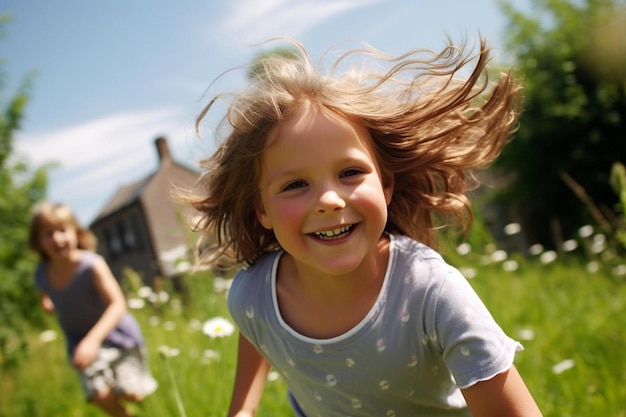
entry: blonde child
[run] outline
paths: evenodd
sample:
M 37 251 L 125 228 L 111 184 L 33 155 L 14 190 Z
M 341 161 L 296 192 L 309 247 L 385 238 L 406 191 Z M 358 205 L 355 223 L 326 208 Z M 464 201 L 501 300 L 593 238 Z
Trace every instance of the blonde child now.
M 467 55 L 464 48 L 451 45 L 438 54 L 418 49 L 394 58 L 367 47 L 346 52 L 325 72 L 312 65 L 302 44 L 291 40 L 300 57 L 266 56 L 247 90 L 233 97 L 225 119 L 227 135 L 215 153 L 201 163 L 205 171 L 194 190 L 182 197 L 204 216 L 196 226 L 207 233 L 206 259 L 222 259 L 227 255 L 242 266 L 229 292 L 229 309 L 240 330 L 236 378 L 228 417 L 254 416 L 271 366 L 286 380 L 294 413 L 299 417 L 370 416 L 541 416 L 540 411 L 512 362 L 521 345 L 502 331 L 464 277 L 434 250 L 436 228 L 456 222 L 466 230 L 470 227 L 471 213 L 466 191 L 474 169 L 483 167 L 496 158 L 514 127 L 520 88 L 510 74 L 502 74 L 492 87 L 487 82 L 488 48 L 483 40 L 476 56 Z M 217 96 L 201 113 L 198 123 L 221 97 Z M 354 64 L 359 57 L 375 69 Z
M 80 226 L 70 208 L 66 205 L 44 202 L 36 210 L 32 219 L 30 231 L 30 247 L 42 257 L 35 273 L 36 286 L 42 291 L 42 306 L 48 312 L 55 312 L 66 338 L 69 359 L 78 372 L 86 398 L 111 416 L 125 417 L 131 415 L 123 401 L 139 402 L 156 389 L 156 382 L 152 377 L 148 368 L 142 331 L 134 318 L 127 312 L 125 299 L 120 287 L 103 258 L 94 253 L 96 240 L 90 231 Z

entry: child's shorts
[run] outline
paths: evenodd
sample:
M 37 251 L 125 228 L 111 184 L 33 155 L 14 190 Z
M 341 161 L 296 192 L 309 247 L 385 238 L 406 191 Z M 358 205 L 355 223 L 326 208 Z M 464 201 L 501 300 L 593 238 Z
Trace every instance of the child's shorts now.
M 97 358 L 91 366 L 79 372 L 82 387 L 87 399 L 91 399 L 96 393 L 109 387 L 118 393 L 126 393 L 146 396 L 155 391 L 158 385 L 156 381 L 152 376 L 149 369 L 145 347 L 139 347 L 128 350 L 104 346 L 99 349 Z

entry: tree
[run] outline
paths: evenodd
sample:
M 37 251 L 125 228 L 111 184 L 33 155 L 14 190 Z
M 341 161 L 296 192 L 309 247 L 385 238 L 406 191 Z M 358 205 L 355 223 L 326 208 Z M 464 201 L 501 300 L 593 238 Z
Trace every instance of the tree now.
M 42 323 L 42 315 L 37 294 L 33 282 L 33 275 L 36 259 L 30 252 L 28 246 L 28 237 L 29 217 L 34 205 L 46 196 L 47 181 L 46 168 L 42 167 L 33 171 L 13 150 L 14 133 L 19 129 L 28 99 L 32 76 L 25 78 L 13 96 L 7 100 L 0 94 L 0 195 L 0 318 L 0 367 L 15 364 L 24 353 L 26 347 L 25 332 L 30 326 Z M 0 93 L 4 86 L 5 74 L 0 66 Z M 0 35 L 4 23 L 9 19 L 5 16 L 0 16 Z
M 567 184 L 578 184 L 606 217 L 613 218 L 618 200 L 609 180 L 612 164 L 626 159 L 626 59 L 626 38 L 623 33 L 626 20 L 626 5 L 621 0 L 534 0 L 534 15 L 527 15 L 517 10 L 506 0 L 501 0 L 500 5 L 509 20 L 506 40 L 524 84 L 523 107 L 518 131 L 495 165 L 499 170 L 513 174 L 513 183 L 502 192 L 502 197 L 519 208 L 521 216 L 529 220 L 531 233 L 530 240 L 550 245 L 557 244 L 561 234 L 567 237 L 577 228 L 593 220 L 587 208 Z
M 256 55 L 254 60 L 247 74 L 249 79 L 254 79 L 258 77 L 263 77 L 265 74 L 264 62 L 270 60 L 274 57 L 282 57 L 291 59 L 295 60 L 302 59 L 298 52 L 295 48 L 279 47 L 269 51 L 262 52 Z

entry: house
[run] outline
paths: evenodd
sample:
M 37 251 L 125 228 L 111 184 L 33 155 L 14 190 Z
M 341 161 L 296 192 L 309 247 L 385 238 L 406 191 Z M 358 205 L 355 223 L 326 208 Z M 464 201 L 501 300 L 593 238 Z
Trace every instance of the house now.
M 171 277 L 177 275 L 188 256 L 191 239 L 190 230 L 186 223 L 183 207 L 176 204 L 170 197 L 172 186 L 189 187 L 199 178 L 199 172 L 173 161 L 166 138 L 160 137 L 154 141 L 159 160 L 158 169 L 153 173 L 133 183 L 120 187 L 99 213 L 89 227 L 99 240 L 98 251 L 107 261 L 116 278 L 121 279 L 126 268 L 130 268 L 142 276 L 145 284 L 152 285 L 157 277 Z

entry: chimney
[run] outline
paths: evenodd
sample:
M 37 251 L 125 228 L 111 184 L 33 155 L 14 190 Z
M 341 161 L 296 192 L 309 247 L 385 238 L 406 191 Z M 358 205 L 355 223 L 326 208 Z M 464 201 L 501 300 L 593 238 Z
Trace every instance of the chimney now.
M 155 144 L 159 158 L 159 164 L 161 165 L 167 161 L 171 161 L 171 156 L 169 148 L 167 142 L 166 138 L 162 137 L 155 138 Z

